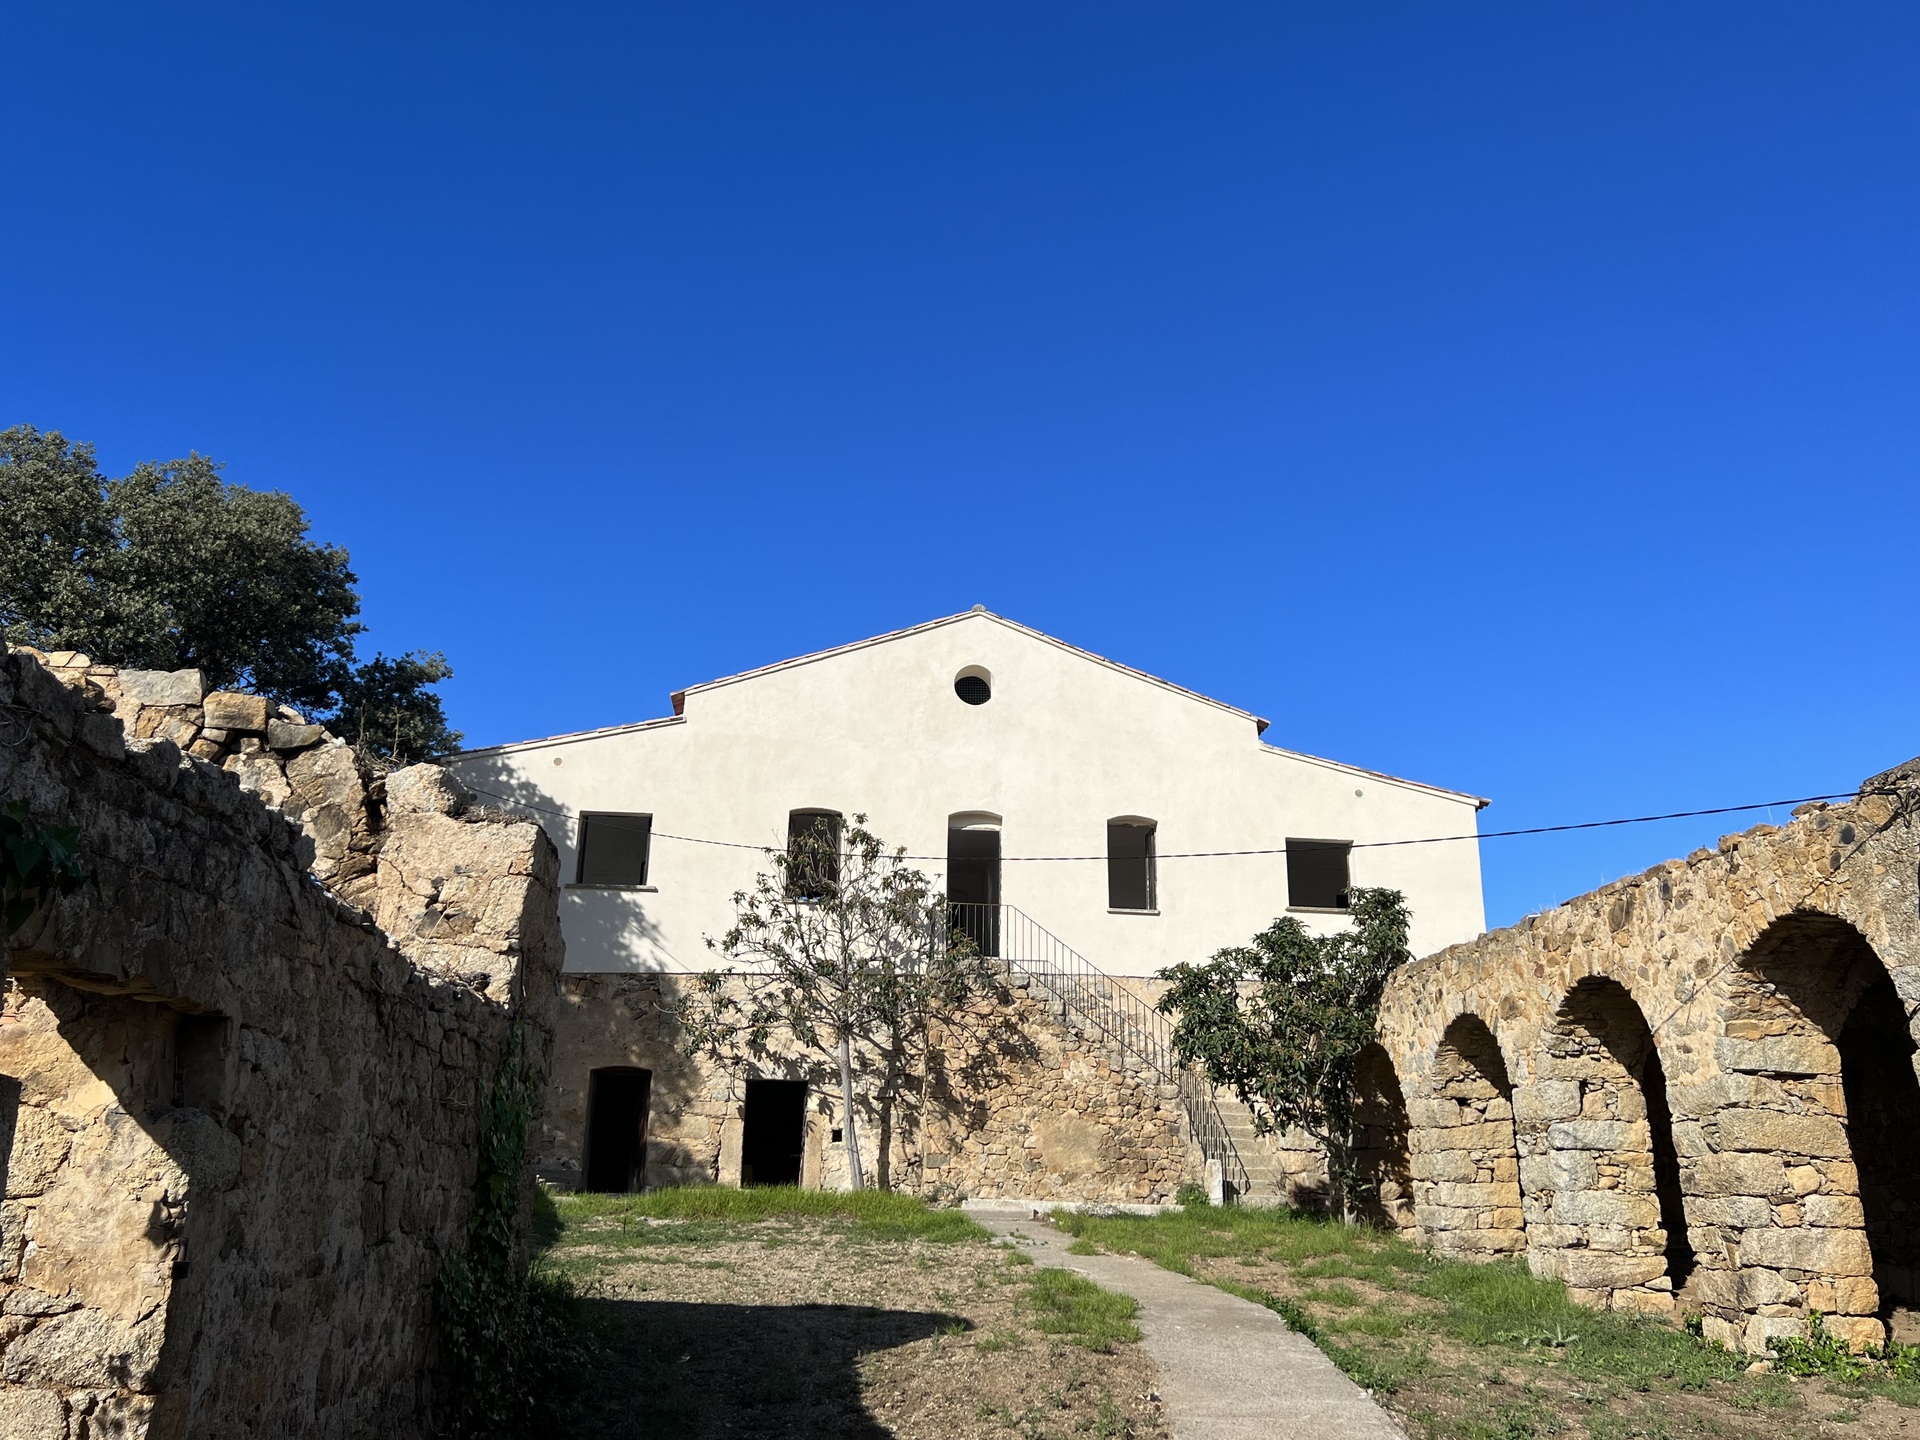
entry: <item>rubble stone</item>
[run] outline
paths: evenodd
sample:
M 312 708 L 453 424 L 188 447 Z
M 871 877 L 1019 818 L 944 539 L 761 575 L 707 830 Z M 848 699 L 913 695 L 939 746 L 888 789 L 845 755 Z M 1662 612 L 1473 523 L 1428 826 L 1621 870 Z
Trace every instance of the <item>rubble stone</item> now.
M 0 705 L 25 722 L 0 750 L 0 805 L 23 799 L 42 822 L 76 826 L 89 883 L 41 910 L 8 940 L 11 972 L 0 1017 L 0 1132 L 9 1136 L 0 1213 L 0 1436 L 57 1437 L 427 1436 L 444 1430 L 432 1411 L 433 1291 L 444 1255 L 463 1242 L 476 1172 L 479 1103 L 517 1033 L 538 1094 L 543 1092 L 560 958 L 556 853 L 535 824 L 412 811 L 388 828 L 348 747 L 323 744 L 286 762 L 269 750 L 242 753 L 209 734 L 198 675 L 154 676 L 73 665 L 53 674 L 29 652 L 0 658 Z M 119 729 L 130 715 L 135 733 L 116 753 L 88 738 L 94 721 Z M 447 789 L 417 766 L 401 790 L 425 796 Z M 340 887 L 378 898 L 383 930 Z

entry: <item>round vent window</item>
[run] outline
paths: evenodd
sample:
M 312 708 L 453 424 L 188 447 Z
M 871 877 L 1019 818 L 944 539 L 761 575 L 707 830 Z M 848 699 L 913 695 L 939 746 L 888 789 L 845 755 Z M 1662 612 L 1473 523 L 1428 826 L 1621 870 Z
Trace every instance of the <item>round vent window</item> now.
M 977 706 L 987 703 L 991 697 L 990 677 L 986 671 L 977 667 L 971 667 L 961 672 L 954 682 L 955 693 L 964 703 Z

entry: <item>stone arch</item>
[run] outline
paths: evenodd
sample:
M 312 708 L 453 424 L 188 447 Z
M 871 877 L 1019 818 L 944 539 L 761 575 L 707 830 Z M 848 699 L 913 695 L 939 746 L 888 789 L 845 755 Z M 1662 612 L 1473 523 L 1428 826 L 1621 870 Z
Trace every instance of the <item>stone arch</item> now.
M 1522 1252 L 1527 1246 L 1513 1118 L 1512 1087 L 1504 1057 L 1493 1033 L 1479 1016 L 1470 1012 L 1453 1019 L 1442 1036 L 1432 1069 L 1432 1098 L 1421 1105 L 1420 1128 L 1414 1135 L 1415 1200 L 1421 1224 L 1440 1253 L 1475 1259 Z
M 1564 1280 L 1575 1299 L 1606 1308 L 1672 1313 L 1675 1285 L 1684 1284 L 1694 1268 L 1664 1073 L 1650 1027 L 1633 995 L 1617 980 L 1595 974 L 1573 984 L 1543 1031 L 1536 1072 L 1517 1098 L 1522 1185 L 1531 1229 L 1530 1263 L 1535 1272 Z
M 1710 1151 L 1690 1177 L 1716 1223 L 1720 1249 L 1730 1256 L 1732 1300 L 1711 1294 L 1705 1309 L 1709 1335 L 1759 1351 L 1769 1336 L 1799 1331 L 1809 1310 L 1824 1313 L 1830 1329 L 1859 1345 L 1881 1342 L 1887 1321 L 1912 1307 L 1920 1245 L 1910 1226 L 1920 1215 L 1920 1167 L 1913 1156 L 1920 1106 L 1907 1013 L 1878 954 L 1853 925 L 1823 912 L 1795 912 L 1768 925 L 1729 973 L 1717 1054 L 1722 1072 L 1715 1108 L 1702 1115 Z
M 1411 1234 L 1416 1231 L 1409 1146 L 1409 1115 L 1399 1079 L 1386 1048 L 1375 1042 L 1361 1051 L 1354 1073 L 1355 1168 L 1359 1185 L 1358 1209 L 1365 1218 L 1382 1227 Z

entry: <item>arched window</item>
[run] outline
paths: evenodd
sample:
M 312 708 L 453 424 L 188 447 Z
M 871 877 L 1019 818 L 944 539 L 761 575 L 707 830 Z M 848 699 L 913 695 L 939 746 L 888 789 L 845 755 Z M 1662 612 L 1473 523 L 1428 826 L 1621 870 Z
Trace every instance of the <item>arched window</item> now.
M 1153 912 L 1157 910 L 1157 883 L 1155 853 L 1155 821 L 1135 816 L 1113 818 L 1107 823 L 1109 908 L 1122 911 Z
M 838 885 L 840 852 L 843 818 L 840 812 L 822 809 L 803 809 L 789 812 L 787 851 L 787 882 L 789 893 L 796 899 L 819 900 L 833 894 Z

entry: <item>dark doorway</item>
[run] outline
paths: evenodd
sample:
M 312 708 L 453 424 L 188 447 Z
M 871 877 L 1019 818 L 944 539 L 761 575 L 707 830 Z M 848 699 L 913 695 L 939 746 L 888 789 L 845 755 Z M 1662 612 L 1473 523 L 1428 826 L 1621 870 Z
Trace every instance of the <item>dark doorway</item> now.
M 1356 1207 L 1362 1216 L 1381 1227 L 1409 1233 L 1416 1231 L 1409 1147 L 1410 1124 L 1401 1085 L 1387 1051 L 1378 1043 L 1367 1046 L 1358 1057 L 1353 1077 L 1354 1165 L 1356 1173 Z
M 630 1193 L 644 1186 L 646 1128 L 650 1093 L 651 1071 L 632 1067 L 612 1067 L 593 1070 L 589 1081 L 585 1189 L 594 1192 Z
M 999 955 L 999 925 L 1001 838 L 998 829 L 949 828 L 947 868 L 951 928 L 971 939 L 982 955 Z
M 1691 1242 L 1685 1213 L 1682 1171 L 1673 1134 L 1673 1123 L 1664 1069 L 1656 1049 L 1649 1045 L 1640 1081 L 1647 1113 L 1655 1187 L 1662 1227 L 1666 1235 L 1666 1255 L 1669 1278 L 1676 1293 L 1687 1284 L 1698 1264 Z
M 1852 1156 L 1858 1168 L 1859 1192 L 1883 1315 L 1920 1307 L 1913 1276 L 1920 1259 L 1920 1167 L 1914 1163 L 1915 1124 L 1920 1112 L 1920 1084 L 1914 1069 L 1915 1044 L 1907 1026 L 1906 1010 L 1887 972 L 1870 959 L 1878 975 L 1856 1004 L 1838 1040 Z M 1899 1315 L 1902 1330 L 1910 1332 L 1911 1319 Z
M 753 1080 L 746 1083 L 743 1125 L 741 1186 L 796 1185 L 800 1183 L 805 1129 L 806 1083 L 797 1081 Z

